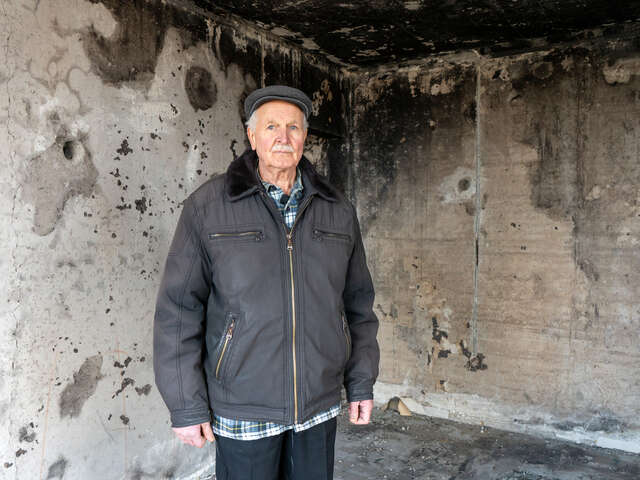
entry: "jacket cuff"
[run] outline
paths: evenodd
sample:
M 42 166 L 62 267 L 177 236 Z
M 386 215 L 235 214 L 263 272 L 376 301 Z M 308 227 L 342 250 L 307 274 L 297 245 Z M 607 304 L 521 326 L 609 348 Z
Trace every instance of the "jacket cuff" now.
M 175 428 L 197 425 L 204 423 L 211 423 L 211 416 L 208 408 L 204 408 L 202 409 L 190 409 L 174 410 L 170 412 L 172 427 Z
M 371 388 L 369 389 L 360 389 L 351 391 L 347 390 L 347 401 L 352 402 L 366 400 L 373 400 L 373 389 Z

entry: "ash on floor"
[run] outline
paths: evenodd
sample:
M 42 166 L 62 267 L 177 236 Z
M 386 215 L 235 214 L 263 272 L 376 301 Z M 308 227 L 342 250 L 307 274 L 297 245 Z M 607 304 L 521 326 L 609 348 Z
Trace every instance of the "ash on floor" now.
M 395 412 L 375 409 L 370 425 L 358 426 L 349 424 L 346 405 L 338 419 L 338 433 L 336 441 L 335 480 L 400 480 L 409 479 L 432 480 L 640 480 L 640 455 L 512 433 L 440 419 L 418 416 L 404 417 Z

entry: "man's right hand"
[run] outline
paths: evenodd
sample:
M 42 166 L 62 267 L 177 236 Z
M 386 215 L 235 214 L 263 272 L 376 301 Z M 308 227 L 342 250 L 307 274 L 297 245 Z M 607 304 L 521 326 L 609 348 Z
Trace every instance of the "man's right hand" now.
M 210 442 L 214 442 L 214 435 L 210 423 L 206 422 L 201 424 L 183 427 L 172 428 L 177 437 L 185 444 L 194 446 L 202 449 L 207 439 Z

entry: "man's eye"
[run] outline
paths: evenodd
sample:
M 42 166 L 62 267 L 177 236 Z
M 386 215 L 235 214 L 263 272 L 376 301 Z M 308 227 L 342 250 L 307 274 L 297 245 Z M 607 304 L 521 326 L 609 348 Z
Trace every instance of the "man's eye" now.
M 272 130 L 276 127 L 273 125 L 268 125 L 266 128 L 270 130 Z
M 294 125 L 292 125 L 291 124 L 290 129 L 295 130 L 297 130 L 298 127 Z

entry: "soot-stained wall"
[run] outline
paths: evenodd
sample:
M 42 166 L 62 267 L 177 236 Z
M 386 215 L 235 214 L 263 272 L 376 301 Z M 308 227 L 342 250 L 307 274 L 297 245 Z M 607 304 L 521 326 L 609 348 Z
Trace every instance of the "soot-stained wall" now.
M 246 147 L 241 102 L 257 86 L 281 82 L 301 86 L 315 102 L 306 155 L 356 202 L 377 291 L 375 309 L 380 319 L 381 373 L 375 396 L 381 403 L 398 394 L 417 412 L 640 451 L 637 399 L 640 393 L 638 322 L 639 149 L 640 59 L 634 39 L 496 59 L 461 55 L 381 72 L 343 70 L 236 20 L 207 18 L 156 1 L 10 0 L 1 5 L 0 30 L 6 32 L 0 51 L 0 142 L 2 169 L 0 284 L 6 300 L 0 311 L 0 476 L 10 478 L 186 478 L 211 471 L 212 453 L 181 446 L 170 432 L 167 413 L 152 382 L 151 331 L 155 293 L 182 200 L 208 177 L 220 172 Z
M 0 329 L 0 478 L 184 478 L 212 471 L 214 450 L 183 447 L 170 430 L 167 412 L 154 385 L 152 367 L 152 324 L 156 290 L 183 199 L 205 180 L 222 171 L 247 146 L 241 114 L 244 97 L 255 87 L 279 81 L 303 87 L 315 101 L 307 154 L 323 173 L 343 155 L 345 93 L 336 68 L 256 31 L 170 7 L 160 1 L 3 1 L 0 18 L 0 143 L 2 174 L 0 282 L 4 293 Z
M 354 88 L 353 193 L 363 225 L 370 263 L 377 288 L 376 310 L 381 321 L 382 372 L 376 391 L 379 401 L 398 394 L 418 412 L 640 452 L 640 425 L 638 421 L 640 390 L 640 312 L 639 308 L 640 163 L 640 56 L 632 38 L 603 46 L 595 44 L 496 59 L 468 56 L 434 61 L 389 72 L 371 73 Z

